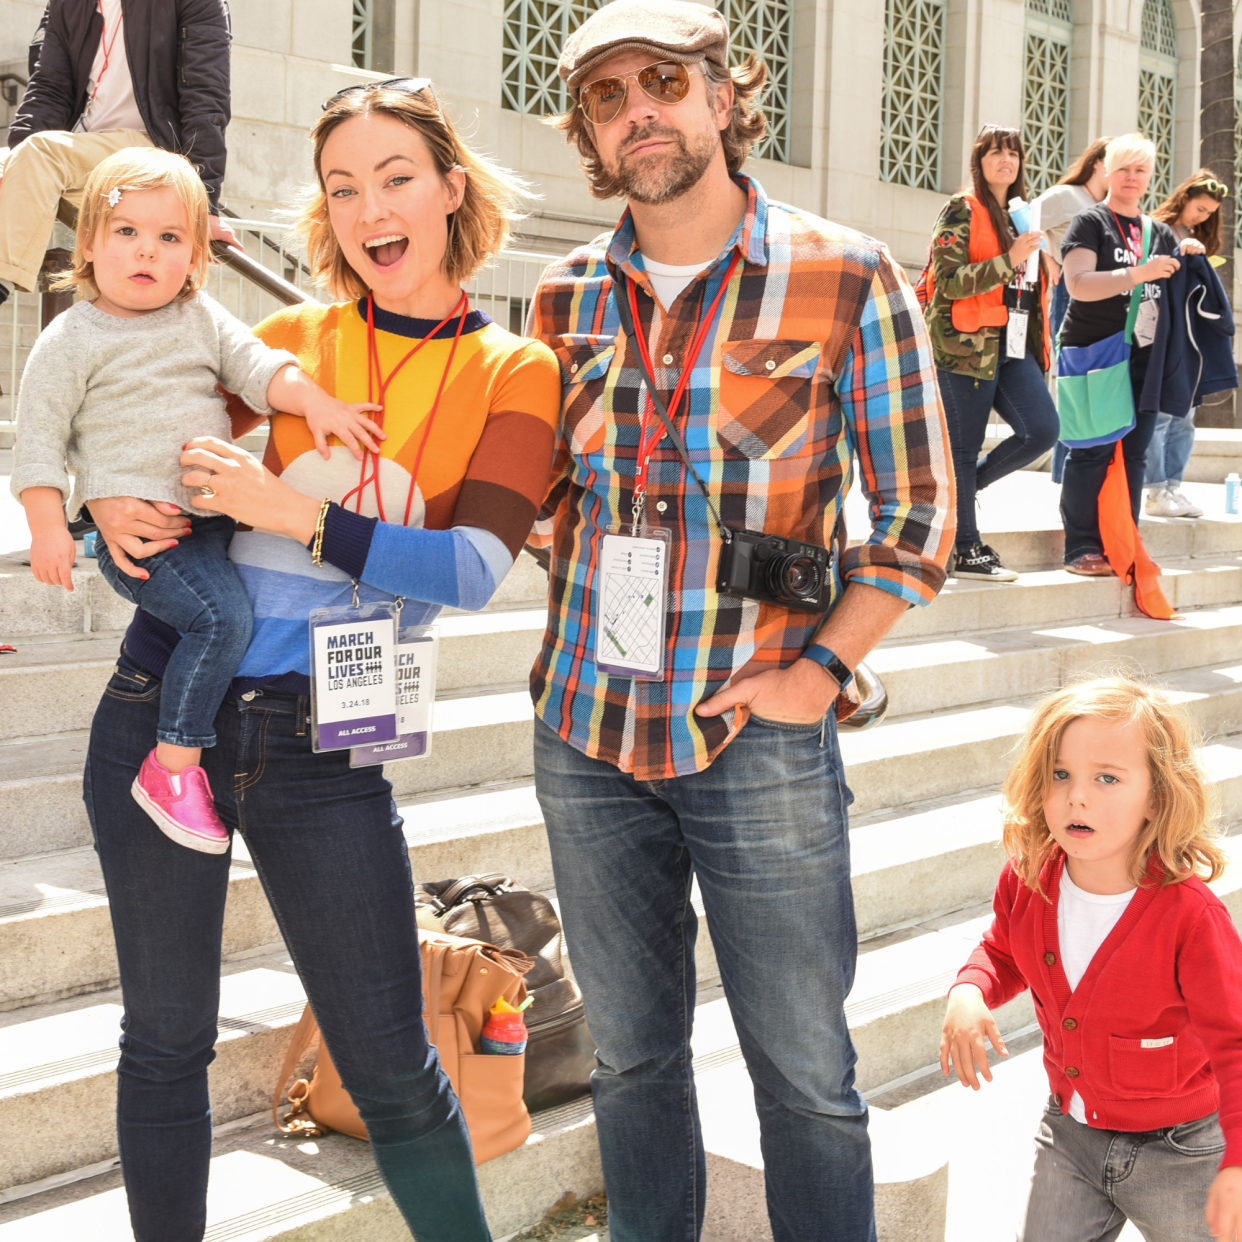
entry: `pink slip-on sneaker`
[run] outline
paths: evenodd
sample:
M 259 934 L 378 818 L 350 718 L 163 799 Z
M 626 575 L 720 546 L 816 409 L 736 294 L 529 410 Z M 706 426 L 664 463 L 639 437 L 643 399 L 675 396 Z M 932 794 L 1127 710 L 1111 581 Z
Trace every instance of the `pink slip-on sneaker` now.
M 230 842 L 228 831 L 217 813 L 206 772 L 201 766 L 190 766 L 175 774 L 159 763 L 153 749 L 145 759 L 131 788 L 133 797 L 166 836 L 185 847 L 205 853 L 218 854 L 226 852 Z

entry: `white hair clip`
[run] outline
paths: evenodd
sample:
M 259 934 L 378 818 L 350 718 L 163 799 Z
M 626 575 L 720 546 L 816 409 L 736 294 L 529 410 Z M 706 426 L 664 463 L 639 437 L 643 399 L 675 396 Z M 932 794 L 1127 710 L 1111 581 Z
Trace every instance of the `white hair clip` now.
M 109 206 L 115 209 L 122 197 L 122 190 L 118 187 L 113 187 L 107 195 L 107 199 Z

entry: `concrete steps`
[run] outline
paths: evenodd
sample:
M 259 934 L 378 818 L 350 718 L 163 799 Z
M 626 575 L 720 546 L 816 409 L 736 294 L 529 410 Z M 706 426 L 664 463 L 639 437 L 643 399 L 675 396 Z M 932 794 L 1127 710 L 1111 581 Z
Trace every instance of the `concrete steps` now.
M 1242 430 L 1218 428 L 1206 428 L 1196 427 L 1194 448 L 1185 476 L 1186 480 L 1193 483 L 1222 483 L 1229 472 L 1242 473 Z

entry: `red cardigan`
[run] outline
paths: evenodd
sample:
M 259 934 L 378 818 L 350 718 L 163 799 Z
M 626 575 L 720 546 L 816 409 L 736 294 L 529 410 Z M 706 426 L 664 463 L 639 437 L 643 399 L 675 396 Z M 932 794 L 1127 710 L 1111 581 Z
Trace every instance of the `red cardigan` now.
M 1059 888 L 1064 856 L 1059 853 L 1044 865 L 1040 879 L 1048 900 L 1026 887 L 1007 863 L 994 893 L 994 922 L 955 981 L 979 985 L 988 1008 L 995 1009 L 1030 987 L 1043 1037 L 1044 1060 L 1054 1098 L 1065 1113 L 1075 1089 L 1083 1099 L 1090 1126 L 1130 1132 L 1152 1130 L 1198 1119 L 1218 1109 L 1227 1144 L 1221 1165 L 1242 1165 L 1242 942 L 1225 906 L 1198 877 L 1160 888 L 1160 865 L 1155 855 L 1149 873 L 1072 993 L 1061 962 L 1057 917 Z

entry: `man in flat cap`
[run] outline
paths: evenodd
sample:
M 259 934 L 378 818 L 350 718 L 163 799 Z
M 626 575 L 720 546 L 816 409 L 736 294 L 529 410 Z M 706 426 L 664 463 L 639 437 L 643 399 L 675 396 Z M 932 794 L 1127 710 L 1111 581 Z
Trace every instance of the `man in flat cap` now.
M 564 378 L 563 418 L 554 479 L 535 537 L 551 550 L 549 624 L 533 674 L 536 776 L 569 943 L 600 1060 L 592 1080 L 614 1242 L 694 1242 L 704 1219 L 705 1160 L 691 1072 L 690 1038 L 695 998 L 693 879 L 697 879 L 737 1037 L 754 1083 L 773 1234 L 777 1242 L 870 1242 L 875 1232 L 866 1106 L 854 1086 L 855 1055 L 843 1013 L 857 958 L 847 836 L 848 792 L 835 725 L 855 667 L 908 606 L 929 603 L 941 586 L 954 531 L 950 457 L 922 315 L 904 274 L 877 241 L 772 200 L 741 167 L 766 124 L 756 102 L 767 72 L 754 58 L 730 70 L 727 25 L 717 10 L 677 0 L 612 0 L 568 38 L 559 62 L 576 104 L 558 123 L 578 150 L 593 193 L 629 202 L 618 227 L 546 270 L 532 309 L 532 333 L 558 352 Z M 873 525 L 865 542 L 846 551 L 841 515 L 854 450 Z

